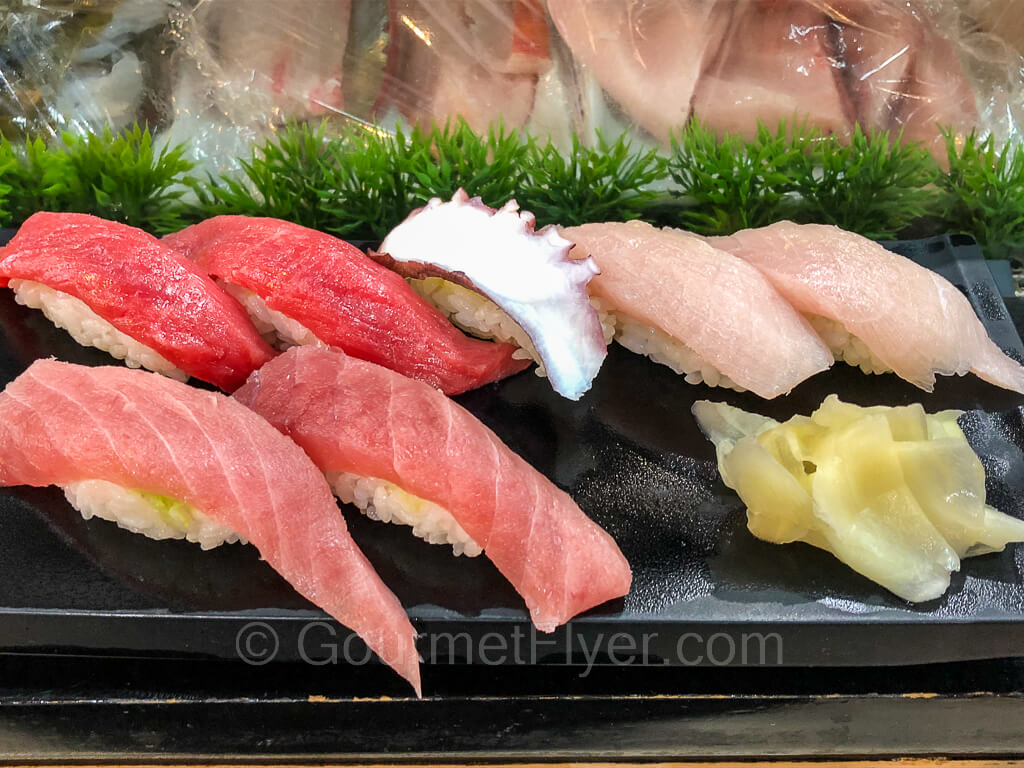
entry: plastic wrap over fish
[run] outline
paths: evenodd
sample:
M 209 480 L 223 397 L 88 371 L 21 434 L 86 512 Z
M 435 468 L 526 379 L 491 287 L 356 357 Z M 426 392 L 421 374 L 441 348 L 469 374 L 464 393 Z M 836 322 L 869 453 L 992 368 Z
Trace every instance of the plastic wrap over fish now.
M 1004 139 L 1016 134 L 1021 118 L 1021 54 L 992 34 L 984 34 L 956 3 L 883 0 L 552 0 L 546 3 L 559 40 L 570 52 L 576 93 L 585 96 L 599 89 L 601 98 L 582 98 L 580 113 L 586 129 L 600 128 L 607 114 L 621 118 L 661 142 L 686 119 L 698 118 L 718 131 L 753 136 L 759 119 L 770 126 L 796 116 L 827 132 L 846 136 L 857 121 L 864 127 L 904 131 L 904 138 L 940 145 L 939 124 L 961 133 L 977 126 Z
M 267 0 L 250 0 L 245 17 L 237 17 L 232 0 L 207 0 L 194 11 L 197 67 L 220 71 L 219 81 L 272 95 L 273 118 L 280 112 L 305 117 L 329 113 L 388 126 L 398 122 L 427 124 L 461 115 L 478 132 L 496 121 L 566 145 L 573 131 L 587 139 L 628 130 L 648 142 L 666 144 L 671 132 L 695 117 L 719 131 L 753 136 L 759 120 L 773 126 L 783 119 L 805 120 L 827 133 L 848 135 L 853 125 L 897 131 L 942 150 L 939 124 L 964 134 L 976 126 L 1002 140 L 1016 135 L 1024 116 L 1024 58 L 1010 44 L 978 26 L 983 4 L 945 0 L 447 0 L 438 3 L 427 0 L 305 0 L 301 9 Z M 218 39 L 212 65 L 201 46 Z M 214 100 L 229 100 L 236 95 L 230 87 L 213 94 Z M 219 6 L 231 23 L 211 24 Z
M 159 74 L 153 63 L 163 48 L 159 38 L 167 26 L 169 12 L 178 0 L 0 0 L 0 132 L 10 138 L 26 133 L 54 137 L 64 130 L 79 134 L 98 131 L 108 125 L 116 130 L 155 114 L 153 100 L 160 93 Z
M 1013 3 L 972 0 L 443 0 L 0 0 L 0 125 L 6 133 L 95 129 L 106 122 L 118 127 L 140 118 L 160 128 L 168 141 L 188 140 L 195 157 L 219 169 L 247 152 L 249 143 L 290 119 L 317 120 L 329 116 L 371 124 L 426 123 L 461 116 L 478 131 L 497 121 L 565 145 L 574 131 L 586 140 L 627 130 L 650 144 L 665 144 L 671 132 L 695 117 L 717 130 L 752 135 L 759 119 L 770 125 L 796 116 L 826 131 L 846 136 L 853 124 L 895 130 L 941 149 L 938 124 L 962 133 L 976 127 L 1000 140 L 1017 137 L 1024 120 L 1024 39 L 1015 13 L 993 10 Z

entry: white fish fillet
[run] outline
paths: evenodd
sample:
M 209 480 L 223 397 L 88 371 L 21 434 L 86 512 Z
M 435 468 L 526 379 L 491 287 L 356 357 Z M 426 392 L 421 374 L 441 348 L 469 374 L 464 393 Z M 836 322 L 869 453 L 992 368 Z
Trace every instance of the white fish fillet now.
M 769 399 L 787 392 L 808 377 L 829 367 L 834 361 L 827 347 L 806 322 L 754 267 L 683 232 L 658 229 L 644 222 L 590 224 L 561 230 L 562 235 L 576 244 L 573 256 L 592 255 L 601 271 L 589 284 L 590 296 L 600 298 L 602 307 L 648 325 L 684 343 L 737 386 Z
M 736 133 L 751 139 L 756 133 L 759 120 L 772 130 L 783 120 L 806 120 L 826 133 L 844 134 L 848 131 L 850 106 L 840 85 L 839 69 L 827 53 L 827 17 L 807 3 L 776 1 L 768 3 L 743 2 L 738 4 L 719 54 L 701 77 L 693 98 L 693 115 L 720 132 Z
M 1006 356 L 989 337 L 966 297 L 943 277 L 863 237 L 832 226 L 781 222 L 763 228 L 743 230 L 728 237 L 708 238 L 709 243 L 726 250 L 756 266 L 791 304 L 807 316 L 821 316 L 839 323 L 899 376 L 927 391 L 933 391 L 936 375 L 965 375 L 968 371 L 997 386 L 1024 393 L 1024 367 Z
M 660 141 L 667 141 L 671 130 L 683 125 L 690 116 L 692 98 L 706 59 L 711 58 L 718 49 L 732 12 L 732 4 L 706 0 L 548 0 L 548 10 L 559 32 L 577 59 L 586 65 L 600 84 L 634 121 Z

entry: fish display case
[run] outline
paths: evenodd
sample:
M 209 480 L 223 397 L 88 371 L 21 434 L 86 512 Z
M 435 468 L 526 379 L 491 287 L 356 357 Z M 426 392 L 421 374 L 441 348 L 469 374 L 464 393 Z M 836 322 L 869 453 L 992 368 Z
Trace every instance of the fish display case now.
M 1024 399 L 971 378 L 941 378 L 933 393 L 923 393 L 891 375 L 868 377 L 841 365 L 774 401 L 687 384 L 664 367 L 614 348 L 592 391 L 576 403 L 559 398 L 542 379 L 528 372 L 457 398 L 533 466 L 565 490 L 616 539 L 634 569 L 633 590 L 623 599 L 591 610 L 549 636 L 533 630 L 521 599 L 485 558 L 467 559 L 415 539 L 401 526 L 381 525 L 345 508 L 352 535 L 386 583 L 397 593 L 420 635 L 425 699 L 418 702 L 351 632 L 303 600 L 248 547 L 232 545 L 206 552 L 184 541 L 151 541 L 99 520 L 84 521 L 56 489 L 4 489 L 0 497 L 0 578 L 5 585 L 0 610 L 0 750 L 27 759 L 203 758 L 232 754 L 242 739 L 262 756 L 334 759 L 550 759 L 572 757 L 761 757 L 772 755 L 1006 754 L 1021 748 L 1019 692 L 1024 685 L 1024 556 L 1018 547 L 965 561 L 944 597 L 917 606 L 898 599 L 821 551 L 802 544 L 778 546 L 759 541 L 746 531 L 743 503 L 719 480 L 713 452 L 689 413 L 693 400 L 711 397 L 779 417 L 810 411 L 831 391 L 852 402 L 964 409 L 963 428 L 986 468 L 989 504 L 1024 518 Z M 941 274 L 966 294 L 994 341 L 1018 361 L 1024 358 L 1019 329 L 1024 313 L 1017 299 L 1004 300 L 991 270 L 970 238 L 944 237 L 888 245 Z M 0 370 L 6 383 L 39 357 L 107 365 L 106 356 L 83 348 L 7 295 L 0 297 Z M 123 729 L 106 722 L 113 712 L 128 713 Z
M 552 138 L 565 149 L 574 133 L 587 142 L 626 131 L 640 142 L 666 145 L 669 133 L 692 115 L 716 129 L 752 135 L 758 118 L 771 126 L 798 113 L 824 132 L 848 136 L 856 122 L 864 129 L 899 130 L 942 151 L 937 123 L 964 134 L 976 126 L 1003 138 L 1019 135 L 1021 122 L 1020 52 L 1003 4 L 958 0 L 839 3 L 814 0 L 767 5 L 755 0 L 717 0 L 713 2 L 579 3 L 571 0 L 431 3 L 424 0 L 304 0 L 301 8 L 269 0 L 247 0 L 245 14 L 238 15 L 234 0 L 35 0 L 7 2 L 0 24 L 1 128 L 9 136 L 116 131 L 144 118 L 170 144 L 187 141 L 192 158 L 208 169 L 236 168 L 254 138 L 265 136 L 289 120 L 337 119 L 364 125 L 427 124 L 460 116 L 481 133 L 500 118 L 506 127 Z

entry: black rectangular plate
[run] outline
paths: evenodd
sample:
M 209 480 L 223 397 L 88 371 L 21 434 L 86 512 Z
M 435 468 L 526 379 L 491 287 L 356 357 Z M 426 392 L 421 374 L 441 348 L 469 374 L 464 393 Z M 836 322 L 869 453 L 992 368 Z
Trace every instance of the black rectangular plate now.
M 776 401 L 686 383 L 669 370 L 614 345 L 592 391 L 575 404 L 554 395 L 546 381 L 528 372 L 457 398 L 502 437 L 509 446 L 574 497 L 583 509 L 615 537 L 634 568 L 634 587 L 625 599 L 599 607 L 548 637 L 533 633 L 521 600 L 485 558 L 453 558 L 449 549 L 415 540 L 404 527 L 374 523 L 344 506 L 353 535 L 422 633 L 420 649 L 428 663 L 611 663 L 821 666 L 866 666 L 1024 656 L 1024 547 L 966 560 L 943 599 L 911 606 L 853 572 L 824 552 L 803 545 L 775 546 L 757 540 L 746 531 L 743 504 L 718 478 L 712 450 L 689 413 L 695 399 L 714 398 L 781 419 L 813 410 L 829 392 L 861 404 L 922 402 L 927 409 L 964 408 L 963 426 L 987 469 L 989 502 L 1024 519 L 1024 399 L 971 377 L 941 379 L 934 393 L 924 393 L 893 376 L 866 376 L 840 363 Z M 151 541 L 99 520 L 84 521 L 56 489 L 14 489 L 0 491 L 0 651 L 236 658 L 238 630 L 253 621 L 265 622 L 280 638 L 277 659 L 328 658 L 350 635 L 331 619 L 315 629 L 320 644 L 300 635 L 311 619 L 325 618 L 258 559 L 255 548 L 236 545 L 205 552 L 190 543 Z M 890 245 L 938 271 L 964 290 L 996 342 L 1020 361 L 1024 349 L 980 253 L 969 241 L 934 238 Z M 83 348 L 3 290 L 0 294 L 0 384 L 15 378 L 33 359 L 47 356 L 87 364 L 111 364 L 106 354 Z M 486 659 L 475 641 L 491 636 Z M 349 658 L 362 658 L 354 646 L 346 647 Z

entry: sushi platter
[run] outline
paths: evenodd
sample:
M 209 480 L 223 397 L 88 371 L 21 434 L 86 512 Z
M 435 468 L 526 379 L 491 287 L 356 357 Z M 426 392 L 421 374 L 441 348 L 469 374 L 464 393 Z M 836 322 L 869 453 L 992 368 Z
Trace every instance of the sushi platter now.
M 743 502 L 721 482 L 713 450 L 690 414 L 694 401 L 712 398 L 781 420 L 814 410 L 830 392 L 851 403 L 898 405 L 921 402 L 928 412 L 953 408 L 968 411 L 960 423 L 987 472 L 988 503 L 1013 516 L 1024 516 L 1024 398 L 971 377 L 943 377 L 929 394 L 890 374 L 869 377 L 848 366 L 837 366 L 773 400 L 688 383 L 665 367 L 613 345 L 591 391 L 575 402 L 558 396 L 546 380 L 526 371 L 455 398 L 533 467 L 570 495 L 617 542 L 634 571 L 630 594 L 586 612 L 549 635 L 538 635 L 517 592 L 485 558 L 453 558 L 450 550 L 412 538 L 404 527 L 373 523 L 347 506 L 344 513 L 354 540 L 401 602 L 420 637 L 417 647 L 426 664 L 559 664 L 871 666 L 1020 656 L 1024 645 L 1024 546 L 966 560 L 943 598 L 910 605 L 823 552 L 801 543 L 780 547 L 757 540 L 746 531 Z M 239 658 L 239 633 L 256 622 L 274 635 L 276 661 L 307 660 L 303 638 L 314 620 L 339 644 L 352 634 L 300 596 L 249 547 L 223 546 L 206 552 L 190 542 L 149 540 L 100 520 L 85 520 L 55 487 L 0 490 L 0 619 L 0 652 L 44 651 L 73 655 Z M 967 238 L 947 237 L 890 244 L 892 249 L 943 275 L 967 296 L 992 339 L 1012 358 L 1024 362 L 1024 348 L 979 250 Z M 34 360 L 48 357 L 88 365 L 109 365 L 109 356 L 83 347 L 4 291 L 0 297 L 0 380 L 7 385 Z M 769 659 L 712 649 L 707 639 L 719 636 L 718 648 L 744 648 L 748 639 L 773 643 Z M 485 637 L 499 638 L 507 653 L 482 657 L 473 651 Z M 684 640 L 705 640 L 704 654 Z

